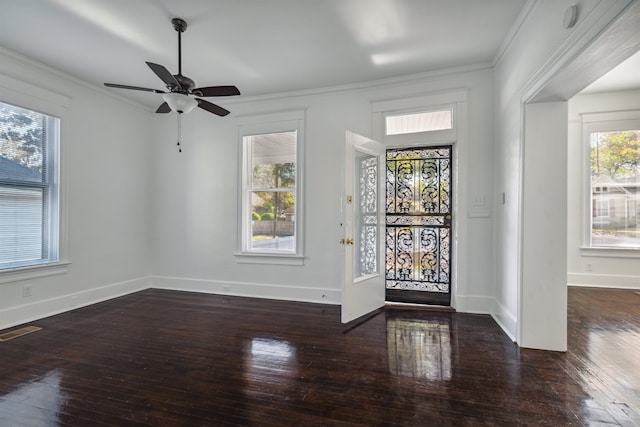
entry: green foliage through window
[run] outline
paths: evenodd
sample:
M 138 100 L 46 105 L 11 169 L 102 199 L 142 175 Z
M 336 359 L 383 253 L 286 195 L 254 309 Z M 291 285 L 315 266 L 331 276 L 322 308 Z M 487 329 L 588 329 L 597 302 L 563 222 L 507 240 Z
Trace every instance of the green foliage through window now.
M 591 136 L 591 165 L 592 175 L 604 174 L 614 179 L 619 178 L 626 178 L 636 176 L 640 174 L 639 164 L 640 158 L 640 131 L 634 130 L 632 131 L 606 132 L 593 133 Z
M 591 199 L 591 247 L 617 247 L 640 248 L 640 130 L 619 130 L 621 131 L 593 132 L 590 137 Z
M 0 103 L 0 156 L 10 160 L 16 163 L 38 172 L 42 172 L 43 166 L 43 149 L 44 133 L 46 116 L 36 112 L 13 106 L 8 104 Z

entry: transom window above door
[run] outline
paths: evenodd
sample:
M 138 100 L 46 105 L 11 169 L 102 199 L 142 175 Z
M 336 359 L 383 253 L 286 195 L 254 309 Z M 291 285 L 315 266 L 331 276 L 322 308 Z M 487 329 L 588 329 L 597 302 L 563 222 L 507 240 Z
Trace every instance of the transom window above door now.
M 435 111 L 407 113 L 408 114 L 387 115 L 385 118 L 386 135 L 397 135 L 413 133 L 453 129 L 453 110 L 449 108 Z

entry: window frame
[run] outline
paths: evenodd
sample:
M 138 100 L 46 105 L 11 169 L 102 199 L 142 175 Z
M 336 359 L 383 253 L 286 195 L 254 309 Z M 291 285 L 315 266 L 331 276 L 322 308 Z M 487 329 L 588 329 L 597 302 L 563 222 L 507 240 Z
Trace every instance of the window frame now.
M 304 265 L 304 170 L 305 110 L 285 112 L 238 117 L 239 183 L 237 247 L 235 255 L 236 262 L 240 263 Z M 250 187 L 252 173 L 251 154 L 247 148 L 245 137 L 256 135 L 287 132 L 296 131 L 296 179 L 294 196 L 295 202 L 294 210 L 295 226 L 295 251 L 286 251 L 274 249 L 260 250 L 250 248 L 251 220 L 252 207 L 250 201 L 250 193 L 255 190 Z
M 68 130 L 67 111 L 70 104 L 70 98 L 10 77 L 0 73 L 0 102 L 5 103 L 53 117 L 58 119 L 56 132 L 59 137 L 53 151 L 49 151 L 51 147 L 47 147 L 47 156 L 56 163 L 55 168 L 54 187 L 57 192 L 57 197 L 50 201 L 48 227 L 52 228 L 48 234 L 53 241 L 48 242 L 48 250 L 52 252 L 47 260 L 40 260 L 30 263 L 22 263 L 0 269 L 0 283 L 4 283 L 66 273 L 66 266 L 70 263 L 68 259 L 68 252 L 67 187 L 64 143 L 67 139 Z
M 582 256 L 616 257 L 623 258 L 640 258 L 640 247 L 593 246 L 591 240 L 594 203 L 592 196 L 593 188 L 591 180 L 591 134 L 598 132 L 614 132 L 640 128 L 640 110 L 617 111 L 594 113 L 581 113 L 582 125 L 583 155 L 582 170 L 583 185 L 582 222 L 582 244 L 580 251 Z M 602 194 L 607 186 L 601 186 Z

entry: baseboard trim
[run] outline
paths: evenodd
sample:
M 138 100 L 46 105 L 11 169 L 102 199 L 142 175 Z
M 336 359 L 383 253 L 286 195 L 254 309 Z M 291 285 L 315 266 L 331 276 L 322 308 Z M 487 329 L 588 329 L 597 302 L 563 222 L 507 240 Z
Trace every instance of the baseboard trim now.
M 455 296 L 454 307 L 458 312 L 478 314 L 491 314 L 495 301 L 492 297 L 473 295 L 459 295 Z
M 341 305 L 341 291 L 337 289 L 310 287 L 300 287 L 258 283 L 226 281 L 160 276 L 148 276 L 134 279 L 40 301 L 0 310 L 0 329 L 9 328 L 82 307 L 105 301 L 149 288 L 260 298 Z M 517 322 L 513 315 L 493 298 L 482 296 L 458 296 L 456 300 L 456 310 L 460 312 L 482 314 L 490 314 L 503 331 L 515 342 Z
M 498 325 L 513 342 L 517 342 L 517 320 L 515 316 L 494 298 L 494 309 L 491 314 L 493 318 Z
M 225 295 L 272 299 L 339 305 L 341 301 L 341 291 L 337 289 L 310 287 L 301 287 L 259 283 L 225 281 L 187 278 L 160 276 L 151 276 L 151 288 L 161 289 L 196 292 Z
M 78 308 L 101 302 L 146 289 L 150 287 L 150 277 L 142 277 L 123 282 L 115 283 L 53 298 L 0 310 L 0 329 L 4 329 L 31 322 Z
M 609 288 L 634 289 L 640 289 L 640 276 L 624 275 L 598 274 L 572 273 L 567 273 L 567 281 L 570 286 L 583 286 Z

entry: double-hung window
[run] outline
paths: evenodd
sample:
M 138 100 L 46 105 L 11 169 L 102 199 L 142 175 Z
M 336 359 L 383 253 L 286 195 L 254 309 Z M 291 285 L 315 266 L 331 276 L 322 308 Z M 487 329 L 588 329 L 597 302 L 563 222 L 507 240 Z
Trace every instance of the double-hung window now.
M 237 257 L 241 262 L 282 263 L 302 263 L 302 177 L 301 173 L 304 112 L 290 112 L 241 119 L 240 129 L 242 169 L 241 181 L 240 250 Z
M 59 253 L 58 220 L 59 185 L 58 156 L 60 120 L 55 117 L 8 103 L 0 102 L 0 271 L 58 262 Z
M 640 249 L 640 111 L 583 114 L 583 125 L 586 142 L 585 146 L 588 151 L 587 180 L 587 190 L 585 211 L 588 227 L 585 239 L 588 247 L 606 249 Z

